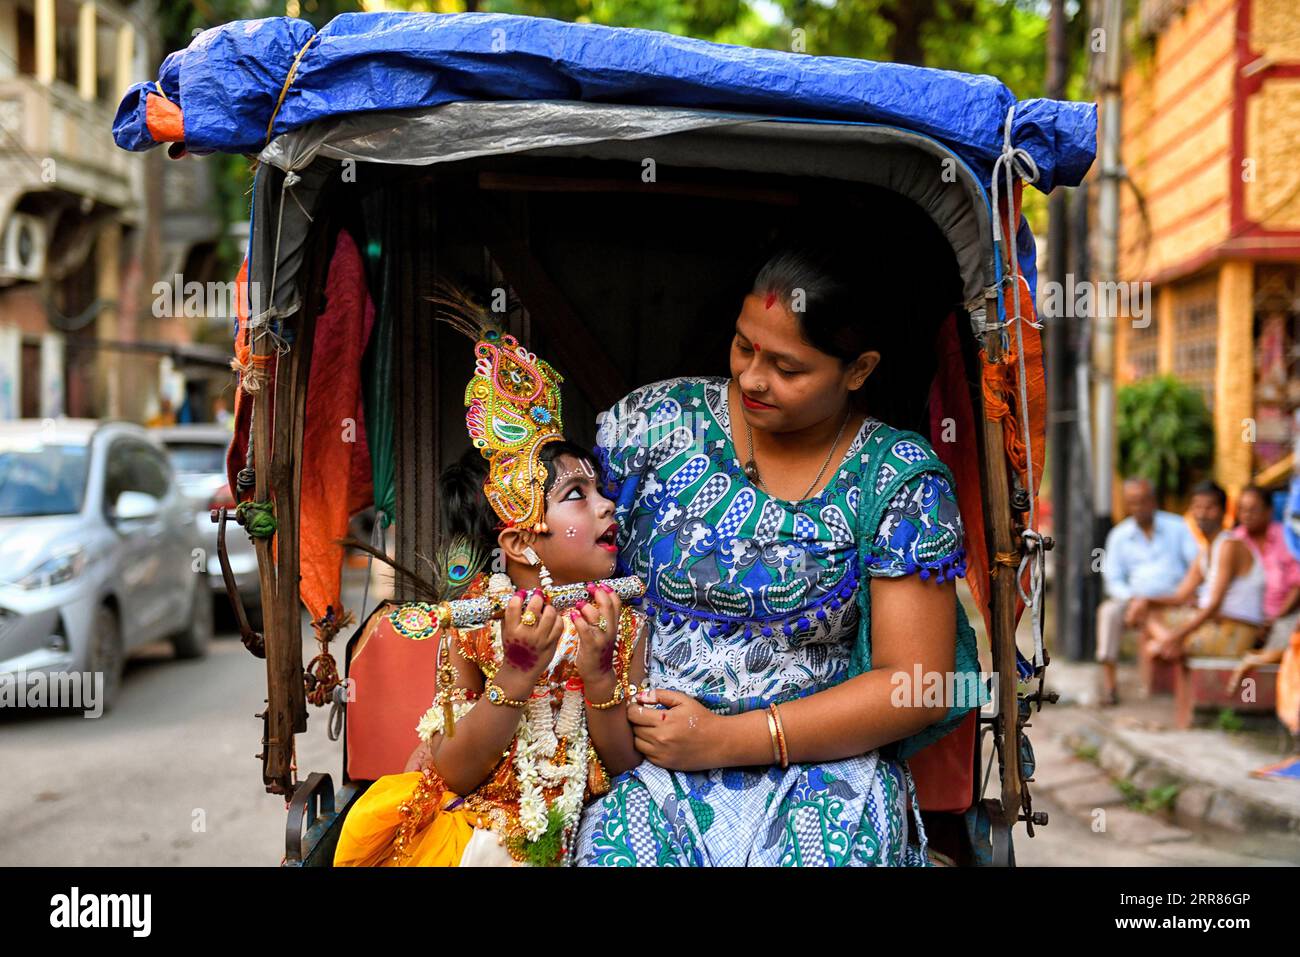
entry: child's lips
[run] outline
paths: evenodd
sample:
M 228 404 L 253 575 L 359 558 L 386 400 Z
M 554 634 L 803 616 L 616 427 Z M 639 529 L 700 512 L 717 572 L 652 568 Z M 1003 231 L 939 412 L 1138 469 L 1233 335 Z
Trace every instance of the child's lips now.
M 617 552 L 617 545 L 618 523 L 611 523 L 601 534 L 596 540 L 596 544 L 603 549 L 612 553 Z

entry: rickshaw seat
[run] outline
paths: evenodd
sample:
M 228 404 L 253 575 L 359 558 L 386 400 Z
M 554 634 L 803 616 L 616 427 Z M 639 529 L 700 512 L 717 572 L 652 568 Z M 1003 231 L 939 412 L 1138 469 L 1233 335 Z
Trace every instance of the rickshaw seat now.
M 369 617 L 352 643 L 347 674 L 351 683 L 346 714 L 347 780 L 373 780 L 387 774 L 401 773 L 419 740 L 414 728 L 435 697 L 436 641 L 413 641 L 398 634 L 387 617 L 394 605 L 386 602 Z M 974 758 L 978 713 L 973 710 L 952 732 L 909 758 L 921 811 L 961 813 L 971 807 L 974 784 Z
M 419 719 L 431 705 L 435 691 L 437 641 L 413 641 L 397 633 L 388 618 L 393 603 L 384 603 L 371 615 L 352 643 L 347 673 L 350 683 L 346 719 L 346 776 L 348 780 L 374 780 L 384 775 L 402 772 L 412 752 L 420 742 L 415 729 Z
M 975 743 L 978 726 L 978 710 L 972 710 L 954 730 L 908 759 L 917 791 L 918 802 L 922 811 L 935 812 L 964 813 L 973 802 L 975 766 Z

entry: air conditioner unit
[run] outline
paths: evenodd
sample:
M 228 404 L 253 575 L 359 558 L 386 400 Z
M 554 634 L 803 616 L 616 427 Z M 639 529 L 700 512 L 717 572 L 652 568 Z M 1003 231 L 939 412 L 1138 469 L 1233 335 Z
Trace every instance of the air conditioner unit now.
M 39 280 L 45 270 L 47 246 L 47 231 L 44 219 L 26 213 L 16 212 L 11 214 L 4 228 L 0 262 L 0 278 L 10 281 L 19 280 Z

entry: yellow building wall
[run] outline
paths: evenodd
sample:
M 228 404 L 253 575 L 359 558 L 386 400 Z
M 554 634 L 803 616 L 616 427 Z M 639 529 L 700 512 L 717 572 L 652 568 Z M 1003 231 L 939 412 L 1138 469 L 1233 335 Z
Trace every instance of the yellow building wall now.
M 1123 190 L 1121 201 L 1120 247 L 1120 278 L 1134 281 L 1158 275 L 1212 248 L 1228 238 L 1230 222 L 1231 108 L 1236 61 L 1235 40 L 1236 0 L 1198 0 L 1189 4 L 1184 14 L 1175 18 L 1156 39 L 1154 55 L 1128 68 L 1123 83 L 1124 105 L 1122 155 L 1131 179 L 1146 200 L 1146 222 L 1132 190 Z

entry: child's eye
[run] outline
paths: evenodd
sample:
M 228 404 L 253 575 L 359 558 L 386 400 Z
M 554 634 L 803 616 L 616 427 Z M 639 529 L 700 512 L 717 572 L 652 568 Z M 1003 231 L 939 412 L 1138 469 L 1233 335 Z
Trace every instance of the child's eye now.
M 561 501 L 576 500 L 581 500 L 585 499 L 581 486 L 574 486 L 564 495 Z M 572 498 L 576 495 L 576 499 Z

